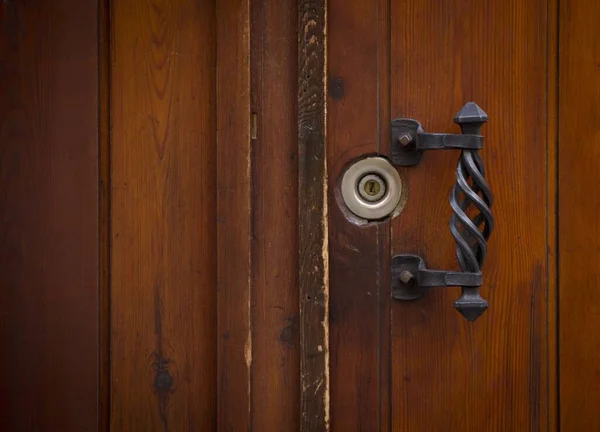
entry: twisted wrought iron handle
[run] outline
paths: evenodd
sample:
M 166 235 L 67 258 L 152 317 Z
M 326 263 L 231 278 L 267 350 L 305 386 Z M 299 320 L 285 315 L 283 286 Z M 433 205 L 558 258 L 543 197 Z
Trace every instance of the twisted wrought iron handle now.
M 482 159 L 477 150 L 463 149 L 459 158 L 456 173 L 456 182 L 451 192 L 450 203 L 453 213 L 450 222 L 450 230 L 456 243 L 458 262 L 463 272 L 480 273 L 487 254 L 487 242 L 493 229 L 494 220 L 491 210 L 493 199 L 491 191 L 486 181 Z M 480 296 L 480 286 L 461 286 L 461 296 L 454 304 L 455 308 L 470 321 L 477 319 L 488 307 L 488 302 Z M 469 102 L 455 115 L 454 122 L 460 126 L 463 134 L 480 135 L 481 126 L 488 120 L 487 114 L 473 102 Z M 466 213 L 472 208 L 476 213 L 471 217 Z
M 400 300 L 409 300 L 420 298 L 424 293 L 424 288 L 436 286 L 461 286 L 461 296 L 453 305 L 468 321 L 475 321 L 488 307 L 488 302 L 480 296 L 480 290 L 482 278 L 481 270 L 487 254 L 487 242 L 492 232 L 494 221 L 491 209 L 493 199 L 491 191 L 485 179 L 483 163 L 478 150 L 482 148 L 483 139 L 480 133 L 481 127 L 487 120 L 487 114 L 472 101 L 463 106 L 453 120 L 461 127 L 462 135 L 425 133 L 419 123 L 412 119 L 397 119 L 392 122 L 392 161 L 399 165 L 410 166 L 418 163 L 422 153 L 427 150 L 450 149 L 461 149 L 456 171 L 456 181 L 450 195 L 450 204 L 453 212 L 450 222 L 450 230 L 456 244 L 458 261 L 462 272 L 432 270 L 427 269 L 422 258 L 414 255 L 396 255 L 392 260 L 393 297 Z

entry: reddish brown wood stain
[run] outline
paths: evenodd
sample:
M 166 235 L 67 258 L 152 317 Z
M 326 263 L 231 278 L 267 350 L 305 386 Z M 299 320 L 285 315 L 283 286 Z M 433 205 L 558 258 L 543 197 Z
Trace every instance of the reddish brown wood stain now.
M 269 1 L 252 3 L 251 44 L 251 74 L 252 78 L 251 109 L 256 116 L 256 133 L 252 143 L 252 337 L 253 342 L 252 395 L 252 429 L 258 431 L 298 431 L 300 424 L 300 399 L 298 275 L 298 200 L 297 119 L 297 8 L 294 2 Z
M 0 2 L 0 213 L 0 405 L 0 430 L 226 431 L 419 430 L 599 430 L 596 402 L 600 389 L 598 382 L 598 237 L 596 180 L 599 90 L 596 1 L 358 0 L 301 0 L 297 2 L 233 0 L 5 0 Z M 348 162 L 369 154 L 389 155 L 388 127 L 391 117 L 415 117 L 431 132 L 457 132 L 451 117 L 469 99 L 488 111 L 483 158 L 495 198 L 496 230 L 490 240 L 483 292 L 491 307 L 475 324 L 467 324 L 451 305 L 459 289 L 432 289 L 423 300 L 404 304 L 390 299 L 390 258 L 393 253 L 421 253 L 430 268 L 456 268 L 455 247 L 447 225 L 457 152 L 429 152 L 417 167 L 399 169 L 410 191 L 405 211 L 394 221 L 358 226 L 348 221 L 334 194 Z
M 559 157 L 558 161 L 559 179 L 558 217 L 559 225 L 559 350 L 560 430 L 600 430 L 600 417 L 597 412 L 600 395 L 600 271 L 598 255 L 600 248 L 600 194 L 597 187 L 600 170 L 600 149 L 598 139 L 600 135 L 600 60 L 600 28 L 595 18 L 600 12 L 600 3 L 590 0 L 577 0 L 568 2 L 560 2 L 559 90 Z
M 251 248 L 252 222 L 251 184 L 252 166 L 250 139 L 250 17 L 249 0 L 226 0 L 217 2 L 217 106 L 217 241 L 218 313 L 217 332 L 218 368 L 217 373 L 218 431 L 249 430 L 251 426 L 251 408 L 253 345 L 251 322 L 252 276 L 253 257 Z
M 112 2 L 111 67 L 111 254 L 110 258 L 111 306 L 111 430 L 214 430 L 216 426 L 216 270 L 216 209 L 215 84 L 215 2 L 186 0 L 164 1 L 127 0 Z
M 380 145 L 380 95 L 378 82 L 385 69 L 380 69 L 386 47 L 382 42 L 379 27 L 383 20 L 379 7 L 369 0 L 352 1 L 331 0 L 328 11 L 328 75 L 344 81 L 344 98 L 328 97 L 328 121 L 327 154 L 329 178 L 329 240 L 330 274 L 331 422 L 332 430 L 350 431 L 359 430 L 375 430 L 385 421 L 385 405 L 380 404 L 380 391 L 386 374 L 379 369 L 385 360 L 380 356 L 389 348 L 382 348 L 380 342 L 387 340 L 385 335 L 390 321 L 381 321 L 379 312 L 385 313 L 389 290 L 381 285 L 379 253 L 384 246 L 378 239 L 388 237 L 388 224 L 357 226 L 347 220 L 335 197 L 335 192 L 347 164 L 357 157 L 377 153 Z
M 0 209 L 2 222 L 0 234 L 0 375 L 0 430 L 28 430 L 92 431 L 97 429 L 98 411 L 98 235 L 98 63 L 97 6 L 94 0 L 58 0 L 51 2 L 3 2 L 0 6 L 0 140 L 2 159 L 0 174 Z
M 527 1 L 481 2 L 477 1 L 445 2 L 437 8 L 428 0 L 410 2 L 392 1 L 391 18 L 402 17 L 403 25 L 393 25 L 391 33 L 391 115 L 416 118 L 431 132 L 459 131 L 452 121 L 453 114 L 467 101 L 475 101 L 489 114 L 490 120 L 483 128 L 485 146 L 482 152 L 488 178 L 495 196 L 494 211 L 496 227 L 489 244 L 489 256 L 484 267 L 483 295 L 490 301 L 490 309 L 475 323 L 469 324 L 455 311 L 452 304 L 459 294 L 459 289 L 432 289 L 423 300 L 409 303 L 394 302 L 392 309 L 392 430 L 546 430 L 548 417 L 546 298 L 547 280 L 547 234 L 547 207 L 546 178 L 547 148 L 546 131 L 547 11 L 545 2 Z M 411 191 L 404 213 L 392 223 L 392 249 L 394 253 L 416 253 L 424 256 L 430 268 L 457 268 L 454 243 L 448 229 L 450 210 L 448 199 L 458 156 L 458 152 L 430 152 L 417 167 L 403 169 Z M 428 25 L 421 25 L 425 16 Z

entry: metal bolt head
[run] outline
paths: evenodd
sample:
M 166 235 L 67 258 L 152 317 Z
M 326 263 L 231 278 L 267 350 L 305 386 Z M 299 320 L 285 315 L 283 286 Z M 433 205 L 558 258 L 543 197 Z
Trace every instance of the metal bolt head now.
M 399 278 L 402 283 L 407 284 L 413 280 L 414 278 L 414 274 L 407 270 L 405 270 L 400 273 Z
M 407 133 L 404 133 L 398 137 L 398 139 L 399 143 L 403 146 L 407 146 L 408 145 L 412 142 L 413 138 L 411 134 Z

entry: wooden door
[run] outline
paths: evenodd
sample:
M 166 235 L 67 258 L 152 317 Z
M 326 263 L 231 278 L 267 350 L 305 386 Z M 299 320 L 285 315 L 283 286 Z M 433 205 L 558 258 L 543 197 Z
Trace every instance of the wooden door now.
M 0 4 L 0 215 L 0 402 L 0 429 L 8 431 L 441 431 L 600 430 L 598 364 L 600 352 L 598 269 L 598 137 L 600 131 L 597 5 L 593 0 L 411 0 L 151 0 L 5 1 Z M 371 222 L 357 219 L 342 201 L 341 179 L 351 164 L 371 155 L 391 159 L 390 123 L 397 117 L 418 119 L 426 132 L 460 133 L 452 118 L 466 101 L 475 101 L 490 117 L 482 129 L 485 176 L 493 192 L 495 225 L 483 271 L 482 293 L 490 308 L 472 323 L 453 310 L 460 288 L 430 288 L 423 298 L 409 302 L 392 299 L 392 256 L 399 254 L 420 255 L 430 269 L 458 270 L 456 247 L 449 229 L 451 192 L 460 150 L 428 150 L 416 166 L 395 166 L 403 185 L 402 204 L 392 218 Z
M 344 83 L 343 97 L 328 97 L 328 155 L 331 189 L 335 191 L 342 171 L 351 160 L 369 154 L 390 155 L 390 121 L 399 117 L 418 119 L 427 132 L 457 132 L 452 118 L 465 102 L 474 101 L 486 110 L 490 120 L 483 128 L 485 143 L 482 152 L 487 180 L 494 194 L 493 213 L 496 222 L 483 272 L 482 295 L 489 300 L 490 309 L 475 322 L 468 322 L 452 308 L 460 293 L 460 289 L 432 288 L 422 299 L 406 302 L 390 299 L 390 257 L 396 254 L 419 254 L 432 269 L 457 269 L 456 246 L 449 230 L 450 211 L 449 196 L 457 168 L 458 151 L 427 151 L 417 166 L 399 168 L 409 197 L 400 215 L 390 221 L 359 226 L 349 223 L 341 208 L 330 193 L 330 281 L 331 425 L 334 430 L 381 429 L 399 431 L 470 430 L 545 430 L 551 426 L 554 400 L 553 355 L 547 348 L 554 340 L 555 319 L 548 299 L 554 299 L 555 264 L 547 249 L 554 246 L 554 171 L 548 161 L 554 157 L 553 129 L 548 108 L 553 101 L 546 74 L 555 67 L 548 51 L 553 31 L 547 3 L 535 1 L 482 2 L 478 1 L 380 1 L 375 8 L 372 1 L 332 1 L 329 10 L 329 75 Z

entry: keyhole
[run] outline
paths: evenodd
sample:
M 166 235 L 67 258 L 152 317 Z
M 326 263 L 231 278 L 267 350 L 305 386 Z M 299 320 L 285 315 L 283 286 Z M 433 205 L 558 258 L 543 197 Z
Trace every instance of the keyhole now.
M 371 196 L 374 196 L 378 194 L 381 189 L 381 187 L 380 183 L 374 180 L 368 180 L 365 184 L 364 189 L 367 194 Z
M 377 202 L 383 198 L 384 198 L 386 191 L 386 184 L 384 179 L 380 175 L 373 173 L 366 175 L 360 179 L 357 186 L 358 192 L 362 199 L 368 202 Z

